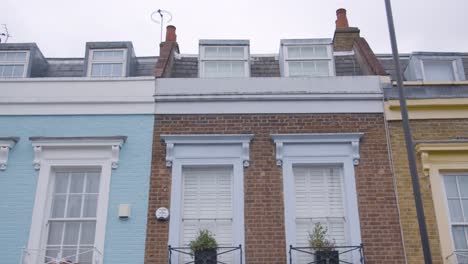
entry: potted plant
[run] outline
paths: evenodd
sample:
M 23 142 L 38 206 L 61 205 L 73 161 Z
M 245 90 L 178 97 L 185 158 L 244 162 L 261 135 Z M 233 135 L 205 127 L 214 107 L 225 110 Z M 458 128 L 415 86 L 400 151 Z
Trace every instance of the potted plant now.
M 189 243 L 189 246 L 195 259 L 194 264 L 217 264 L 217 249 L 218 245 L 214 236 L 209 230 L 204 229 L 199 231 L 197 237 Z
M 339 264 L 339 253 L 335 247 L 335 242 L 327 238 L 328 228 L 320 223 L 316 223 L 313 232 L 309 234 L 309 246 L 315 250 L 315 263 L 320 264 Z

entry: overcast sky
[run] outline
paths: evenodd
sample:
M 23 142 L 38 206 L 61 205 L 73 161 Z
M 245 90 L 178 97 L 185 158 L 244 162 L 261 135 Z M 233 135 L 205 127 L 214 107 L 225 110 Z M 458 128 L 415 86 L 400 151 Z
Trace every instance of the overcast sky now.
M 169 10 L 173 16 L 172 24 L 177 27 L 178 41 L 181 53 L 197 53 L 199 39 L 250 39 L 252 53 L 276 53 L 279 48 L 279 40 L 283 38 L 332 38 L 334 30 L 335 12 L 340 6 L 347 9 L 350 26 L 360 27 L 361 36 L 366 38 L 375 53 L 389 53 L 390 49 L 385 12 L 384 0 L 189 0 L 69 0 L 0 0 L 0 24 L 7 24 L 11 35 L 9 42 L 36 42 L 46 57 L 83 57 L 86 41 L 132 41 L 137 56 L 151 56 L 158 55 L 158 45 L 160 37 L 159 25 L 150 21 L 150 14 L 157 9 Z M 423 51 L 468 51 L 468 0 L 392 0 L 393 9 L 400 52 Z

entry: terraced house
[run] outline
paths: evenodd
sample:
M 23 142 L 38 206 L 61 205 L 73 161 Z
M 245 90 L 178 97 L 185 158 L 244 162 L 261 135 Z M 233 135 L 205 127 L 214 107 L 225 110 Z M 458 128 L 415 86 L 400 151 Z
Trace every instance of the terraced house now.
M 46 263 L 143 263 L 151 156 L 151 151 L 154 117 L 154 84 L 153 69 L 157 58 L 136 58 L 131 42 L 87 42 L 85 58 L 45 58 L 36 44 L 0 44 L 0 211 L 0 244 L 2 255 L 0 262 L 29 264 Z
M 200 229 L 207 229 L 214 233 L 220 247 L 218 260 L 228 263 L 311 263 L 315 254 L 300 247 L 308 246 L 308 236 L 318 221 L 327 227 L 330 238 L 334 240 L 341 260 L 354 263 L 405 263 L 398 208 L 389 156 L 383 109 L 384 87 L 391 85 L 387 78 L 380 78 L 387 74 L 357 28 L 349 27 L 345 9 L 338 9 L 336 28 L 332 39 L 284 39 L 279 42 L 279 53 L 263 55 L 251 54 L 249 40 L 199 40 L 199 54 L 188 55 L 180 54 L 174 26 L 167 27 L 166 41 L 162 43 L 156 69 L 155 120 L 149 197 L 145 263 L 186 263 L 192 261 L 186 247 Z
M 430 242 L 434 263 L 468 263 L 468 245 L 467 241 L 468 219 L 467 169 L 468 155 L 467 111 L 468 79 L 468 55 L 464 53 L 416 52 L 400 56 L 404 73 L 409 113 L 417 158 L 419 175 L 421 183 L 421 190 Z M 421 246 L 414 202 L 402 129 L 400 110 L 396 88 L 385 89 L 385 113 L 388 125 L 398 196 L 403 234 L 408 259 L 408 263 L 423 263 Z M 379 56 L 379 61 L 395 80 L 394 64 L 388 56 Z

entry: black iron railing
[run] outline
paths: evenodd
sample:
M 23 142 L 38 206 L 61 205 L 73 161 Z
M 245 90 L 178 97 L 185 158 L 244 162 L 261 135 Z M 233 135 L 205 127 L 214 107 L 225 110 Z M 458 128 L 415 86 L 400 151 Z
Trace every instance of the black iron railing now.
M 293 259 L 305 258 L 307 264 L 333 264 L 337 263 L 352 264 L 358 264 L 356 263 L 364 264 L 364 248 L 362 244 L 358 246 L 336 246 L 332 248 L 328 248 L 322 247 L 323 248 L 305 247 L 295 247 L 290 244 L 289 253 L 289 263 L 293 264 Z M 333 251 L 338 252 L 334 254 L 329 254 Z M 325 257 L 321 252 L 329 252 L 325 253 Z M 295 255 L 293 258 L 293 253 Z
M 183 262 L 183 264 L 191 264 L 196 262 L 193 259 L 194 256 L 189 247 L 172 247 L 170 244 L 168 247 L 168 264 L 179 264 L 177 263 L 173 263 L 173 254 L 179 254 L 179 257 L 185 256 L 189 255 L 192 259 L 193 260 L 187 262 Z M 236 247 L 218 247 L 216 248 L 217 252 L 216 256 L 222 256 L 232 252 L 239 251 L 239 260 L 234 262 L 237 263 L 242 264 L 243 262 L 243 254 L 242 245 L 240 245 Z M 228 264 L 218 259 L 215 263 L 224 264 Z

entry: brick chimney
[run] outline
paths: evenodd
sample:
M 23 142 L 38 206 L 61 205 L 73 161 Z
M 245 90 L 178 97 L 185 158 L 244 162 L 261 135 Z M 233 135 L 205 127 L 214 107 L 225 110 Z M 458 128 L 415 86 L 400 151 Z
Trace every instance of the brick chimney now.
M 171 73 L 171 70 L 174 58 L 174 54 L 175 52 L 179 53 L 179 48 L 177 42 L 176 27 L 172 25 L 168 25 L 166 29 L 166 36 L 165 41 L 160 43 L 160 52 L 158 60 L 155 67 L 155 78 L 161 78 L 170 77 Z
M 351 51 L 353 48 L 354 40 L 360 37 L 360 30 L 356 27 L 349 27 L 346 10 L 347 9 L 341 8 L 336 11 L 337 19 L 335 22 L 336 26 L 333 42 L 335 52 L 336 51 Z

